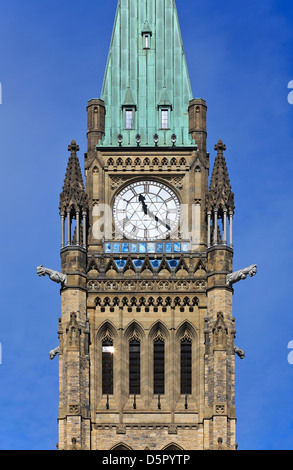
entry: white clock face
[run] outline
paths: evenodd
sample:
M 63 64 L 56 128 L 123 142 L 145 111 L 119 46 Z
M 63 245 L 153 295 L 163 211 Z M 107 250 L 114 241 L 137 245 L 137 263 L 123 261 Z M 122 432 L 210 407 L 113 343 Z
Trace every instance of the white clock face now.
M 123 233 L 123 236 L 130 239 L 145 240 L 152 240 L 163 239 L 177 229 L 180 217 L 180 205 L 179 200 L 175 193 L 168 187 L 158 182 L 152 181 L 139 181 L 131 184 L 126 187 L 116 196 L 113 208 L 113 212 L 115 224 L 118 230 Z

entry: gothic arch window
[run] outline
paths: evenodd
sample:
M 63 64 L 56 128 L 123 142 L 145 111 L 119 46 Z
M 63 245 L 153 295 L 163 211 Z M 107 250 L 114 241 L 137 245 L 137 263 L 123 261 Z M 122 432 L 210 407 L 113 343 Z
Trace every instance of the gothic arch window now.
M 185 166 L 186 164 L 186 159 L 185 158 L 181 158 L 179 162 L 179 163 L 181 166 Z
M 192 342 L 190 338 L 184 337 L 181 341 L 180 347 L 181 349 L 180 353 L 181 361 L 181 375 L 180 373 L 181 394 L 188 395 L 192 395 Z
M 181 447 L 173 443 L 170 444 L 163 449 L 164 451 L 167 450 L 169 451 L 170 449 L 171 451 L 174 450 L 178 451 L 183 450 Z
M 140 356 L 141 346 L 140 342 L 138 338 L 133 337 L 129 342 L 129 395 L 140 395 Z
M 118 451 L 128 450 L 132 450 L 132 449 L 124 444 L 121 443 L 117 445 L 112 448 L 111 450 Z
M 154 158 L 152 164 L 156 166 L 159 165 L 159 159 L 158 158 Z
M 102 341 L 102 394 L 107 395 L 113 395 L 113 367 L 114 345 L 113 341 L 110 337 L 105 337 Z
M 107 162 L 108 167 L 109 166 L 113 166 L 114 164 L 114 159 L 113 158 L 109 158 Z
M 141 165 L 141 160 L 138 158 L 136 158 L 134 162 L 135 165 Z
M 153 347 L 153 369 L 154 391 L 154 395 L 160 395 L 165 393 L 165 343 L 162 337 L 158 337 L 154 340 Z
M 150 165 L 150 159 L 149 158 L 145 158 L 143 162 L 143 164 L 147 166 L 148 165 Z
M 177 165 L 177 159 L 176 158 L 172 158 L 170 162 L 171 165 Z
M 168 164 L 168 159 L 167 158 L 163 158 L 162 160 L 162 164 L 163 166 L 167 166 Z
M 118 167 L 119 166 L 123 166 L 123 162 L 122 158 L 118 158 L 116 163 Z
M 131 166 L 132 165 L 132 161 L 131 158 L 127 158 L 125 162 L 126 164 L 126 166 Z

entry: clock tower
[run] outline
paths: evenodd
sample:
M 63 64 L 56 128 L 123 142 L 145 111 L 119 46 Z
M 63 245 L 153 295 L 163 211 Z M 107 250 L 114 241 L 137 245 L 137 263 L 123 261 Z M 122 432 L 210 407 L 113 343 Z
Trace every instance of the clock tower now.
M 227 275 L 232 273 L 234 201 L 224 155 L 226 148 L 221 140 L 216 144 L 214 166 L 209 179 L 210 164 L 206 146 L 206 101 L 193 97 L 182 41 L 175 0 L 119 0 L 101 96 L 88 102 L 88 146 L 84 161 L 85 179 L 84 185 L 78 157 L 79 148 L 75 141 L 70 143 L 68 166 L 60 199 L 61 233 L 61 270 L 66 279 L 61 288 L 62 309 L 58 331 L 60 343 L 59 352 L 60 401 L 59 406 L 59 449 L 111 450 L 236 449 L 235 424 L 235 322 L 232 312 L 232 283 L 227 282 Z

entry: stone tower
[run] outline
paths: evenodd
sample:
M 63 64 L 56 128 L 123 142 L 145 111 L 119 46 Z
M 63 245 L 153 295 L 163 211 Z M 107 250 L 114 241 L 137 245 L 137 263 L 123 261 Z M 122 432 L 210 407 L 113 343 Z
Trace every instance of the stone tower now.
M 232 310 L 233 283 L 255 273 L 256 266 L 232 273 L 234 196 L 232 192 L 224 155 L 225 146 L 220 139 L 215 147 L 216 157 L 209 184 L 209 157 L 206 146 L 206 102 L 192 95 L 177 13 L 174 0 L 119 0 L 101 97 L 88 101 L 88 147 L 85 156 L 85 187 L 77 154 L 79 148 L 74 140 L 69 147 L 70 154 L 63 190 L 60 197 L 61 237 L 61 274 L 40 267 L 38 273 L 61 283 L 62 310 L 58 328 L 60 373 L 59 450 L 80 449 L 97 450 L 236 449 L 235 423 L 235 352 L 243 357 L 243 352 L 234 346 L 235 326 Z

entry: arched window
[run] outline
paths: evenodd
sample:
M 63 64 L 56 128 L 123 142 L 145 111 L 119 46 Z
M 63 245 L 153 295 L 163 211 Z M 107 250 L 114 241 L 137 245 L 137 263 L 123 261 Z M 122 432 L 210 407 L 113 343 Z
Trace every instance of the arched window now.
M 167 450 L 169 451 L 170 449 L 171 451 L 174 450 L 178 451 L 183 450 L 182 448 L 177 445 L 172 443 L 172 444 L 169 445 L 163 449 L 164 451 Z
M 114 355 L 113 340 L 107 338 L 102 341 L 102 394 L 109 395 L 113 395 L 113 353 Z
M 154 341 L 153 363 L 154 381 L 154 394 L 157 395 L 165 393 L 165 344 L 163 340 L 159 338 Z
M 183 338 L 181 341 L 181 394 L 188 395 L 192 395 L 192 341 L 188 338 Z
M 140 341 L 137 339 L 132 339 L 129 343 L 129 394 L 135 394 L 140 395 Z

